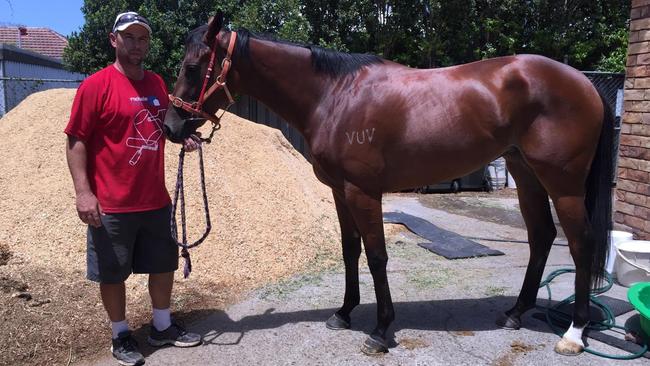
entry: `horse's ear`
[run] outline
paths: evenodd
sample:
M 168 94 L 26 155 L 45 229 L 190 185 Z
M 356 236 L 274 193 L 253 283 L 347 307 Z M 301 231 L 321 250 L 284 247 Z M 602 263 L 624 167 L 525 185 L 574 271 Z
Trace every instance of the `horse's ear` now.
M 208 22 L 208 30 L 205 35 L 203 39 L 204 43 L 211 46 L 216 36 L 222 28 L 223 24 L 223 13 L 220 9 L 215 16 L 210 18 Z

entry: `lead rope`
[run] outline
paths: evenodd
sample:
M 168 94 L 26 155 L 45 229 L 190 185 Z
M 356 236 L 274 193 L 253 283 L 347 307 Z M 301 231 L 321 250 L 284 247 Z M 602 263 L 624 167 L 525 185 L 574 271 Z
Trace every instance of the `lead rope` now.
M 177 245 L 181 247 L 181 256 L 185 259 L 184 274 L 184 278 L 188 278 L 191 272 L 192 268 L 189 249 L 197 246 L 205 240 L 211 229 L 211 225 L 209 211 L 204 174 L 204 167 L 202 149 L 201 143 L 199 145 L 198 152 L 199 156 L 200 176 L 206 223 L 206 228 L 204 233 L 198 240 L 191 244 L 187 243 L 185 207 L 183 180 L 183 167 L 185 151 L 184 147 L 181 148 L 179 155 L 179 161 L 177 178 L 170 222 L 171 226 L 171 233 L 173 238 Z M 178 242 L 178 237 L 176 217 L 176 207 L 180 197 L 181 211 L 182 242 Z

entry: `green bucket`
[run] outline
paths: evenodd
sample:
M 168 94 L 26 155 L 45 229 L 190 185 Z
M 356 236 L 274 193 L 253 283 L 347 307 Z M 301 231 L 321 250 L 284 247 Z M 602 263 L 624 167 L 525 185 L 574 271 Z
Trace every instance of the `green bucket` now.
M 650 338 L 650 282 L 639 282 L 628 289 L 628 298 L 630 302 L 640 314 L 640 322 L 641 328 L 645 335 L 646 339 Z

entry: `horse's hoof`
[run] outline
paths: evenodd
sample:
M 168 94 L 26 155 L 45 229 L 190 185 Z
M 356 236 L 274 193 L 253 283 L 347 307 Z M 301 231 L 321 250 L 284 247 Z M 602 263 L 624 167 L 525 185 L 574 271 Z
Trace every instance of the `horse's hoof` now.
M 337 330 L 349 329 L 350 327 L 350 322 L 345 320 L 341 316 L 336 313 L 335 313 L 326 321 L 326 326 L 328 329 Z
M 497 326 L 498 326 L 504 329 L 515 330 L 516 330 L 520 329 L 521 325 L 521 321 L 519 317 L 511 316 L 505 315 L 507 314 L 502 314 L 496 321 Z
M 388 352 L 388 348 L 386 344 L 382 340 L 369 336 L 365 341 L 361 348 L 362 352 L 367 355 L 374 356 L 381 355 Z
M 575 356 L 580 354 L 584 351 L 584 347 L 572 341 L 565 338 L 562 338 L 555 346 L 554 351 L 559 354 L 566 356 Z

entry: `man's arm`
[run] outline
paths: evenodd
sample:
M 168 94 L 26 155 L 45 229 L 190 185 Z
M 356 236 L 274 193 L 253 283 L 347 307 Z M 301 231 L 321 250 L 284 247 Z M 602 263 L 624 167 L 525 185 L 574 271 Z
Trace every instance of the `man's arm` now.
M 76 206 L 79 217 L 85 223 L 97 227 L 101 226 L 100 215 L 103 213 L 95 195 L 92 193 L 87 174 L 87 151 L 86 144 L 81 140 L 73 136 L 68 135 L 66 150 L 66 157 L 73 182 L 76 196 Z

